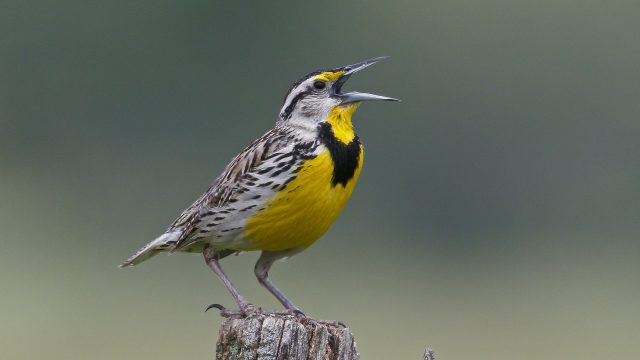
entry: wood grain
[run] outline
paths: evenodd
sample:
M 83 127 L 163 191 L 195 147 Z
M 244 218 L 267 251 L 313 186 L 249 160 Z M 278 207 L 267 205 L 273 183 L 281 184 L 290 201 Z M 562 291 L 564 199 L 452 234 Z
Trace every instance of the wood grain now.
M 358 360 L 359 356 L 353 336 L 350 330 L 340 325 L 334 324 L 321 323 L 311 319 L 299 318 L 291 315 L 275 314 L 261 314 L 243 318 L 231 318 L 226 320 L 221 327 L 216 349 L 216 360 L 335 360 Z

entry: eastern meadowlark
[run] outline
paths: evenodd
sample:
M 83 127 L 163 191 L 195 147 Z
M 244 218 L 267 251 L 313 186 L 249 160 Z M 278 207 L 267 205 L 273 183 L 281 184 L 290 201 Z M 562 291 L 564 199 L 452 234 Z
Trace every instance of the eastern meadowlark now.
M 220 267 L 219 260 L 237 252 L 259 250 L 263 251 L 255 266 L 255 277 L 291 312 L 302 313 L 270 280 L 267 273 L 275 260 L 291 256 L 307 248 L 326 232 L 340 213 L 350 196 L 360 173 L 363 161 L 363 148 L 353 128 L 352 116 L 362 101 L 373 100 L 398 101 L 392 98 L 359 92 L 342 92 L 342 87 L 350 76 L 384 58 L 380 57 L 362 62 L 329 70 L 312 72 L 293 83 L 286 96 L 274 128 L 255 141 L 234 158 L 204 194 L 180 215 L 165 233 L 146 245 L 120 266 L 133 266 L 160 252 L 188 252 L 203 253 L 206 263 L 221 280 L 239 306 L 239 311 L 230 311 L 218 306 L 226 314 L 246 315 L 257 310 L 239 292 Z

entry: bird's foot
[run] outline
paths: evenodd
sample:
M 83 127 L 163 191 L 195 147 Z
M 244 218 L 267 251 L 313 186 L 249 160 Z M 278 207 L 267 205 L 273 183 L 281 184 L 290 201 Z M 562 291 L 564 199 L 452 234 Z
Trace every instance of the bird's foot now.
M 297 309 L 288 309 L 276 311 L 272 311 L 271 313 L 273 314 L 280 315 L 286 315 L 293 316 L 299 319 L 308 319 L 308 318 L 301 310 L 296 308 Z
M 279 311 L 274 311 L 273 314 L 284 315 L 289 315 L 295 317 L 302 322 L 314 323 L 326 326 L 335 327 L 339 327 L 348 328 L 343 322 L 334 320 L 322 320 L 314 319 L 305 315 L 300 309 L 294 308 L 296 309 L 287 309 Z
M 242 304 L 241 308 L 237 310 L 228 309 L 220 304 L 212 304 L 208 306 L 205 310 L 205 312 L 213 308 L 220 310 L 220 316 L 227 318 L 243 318 L 248 317 L 262 313 L 261 309 L 251 304 L 247 303 L 246 304 Z
M 336 320 L 321 320 L 313 319 L 309 318 L 309 321 L 319 324 L 332 327 L 338 327 L 347 328 L 347 325 L 340 321 Z

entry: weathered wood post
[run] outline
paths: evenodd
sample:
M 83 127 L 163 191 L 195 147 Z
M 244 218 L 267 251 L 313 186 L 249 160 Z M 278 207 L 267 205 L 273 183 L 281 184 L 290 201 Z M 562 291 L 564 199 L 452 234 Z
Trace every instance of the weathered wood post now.
M 216 360 L 247 360 L 251 359 L 296 360 L 358 360 L 359 356 L 353 336 L 349 328 L 337 325 L 297 317 L 290 315 L 265 313 L 244 318 L 228 318 L 220 328 L 216 351 Z

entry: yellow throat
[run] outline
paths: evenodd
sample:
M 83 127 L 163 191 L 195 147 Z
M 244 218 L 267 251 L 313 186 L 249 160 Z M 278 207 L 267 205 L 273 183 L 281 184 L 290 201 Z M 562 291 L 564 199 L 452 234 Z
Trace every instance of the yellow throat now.
M 353 127 L 352 116 L 359 106 L 359 103 L 354 103 L 343 106 L 336 106 L 330 113 L 327 121 L 332 128 L 335 138 L 345 144 L 349 144 L 356 136 Z

